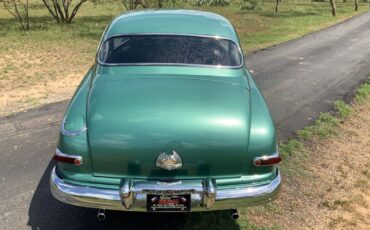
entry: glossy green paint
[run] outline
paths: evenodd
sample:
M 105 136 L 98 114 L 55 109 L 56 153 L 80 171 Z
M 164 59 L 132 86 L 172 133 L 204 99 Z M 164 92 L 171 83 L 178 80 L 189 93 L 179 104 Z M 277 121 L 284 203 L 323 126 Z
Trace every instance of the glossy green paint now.
M 243 85 L 229 84 L 226 80 L 218 81 L 213 81 L 213 76 L 201 77 L 194 75 L 157 75 L 153 73 L 149 75 L 134 75 L 122 77 L 122 75 L 101 75 L 97 76 L 90 90 L 87 125 L 89 129 L 90 150 L 93 162 L 94 176 L 121 177 L 131 176 L 137 178 L 142 176 L 156 178 L 181 178 L 189 176 L 200 177 L 228 175 L 239 176 L 243 174 L 243 162 L 246 162 L 249 134 L 249 99 L 248 90 Z M 156 167 L 154 163 L 158 155 L 162 152 L 170 152 L 174 150 L 179 153 L 183 160 L 183 166 L 180 170 L 167 171 Z
M 58 147 L 63 153 L 83 156 L 84 163 L 80 166 L 59 163 L 59 169 L 65 180 L 72 183 L 117 189 L 122 178 L 130 177 L 137 179 L 190 179 L 211 177 L 216 179 L 218 186 L 225 187 L 229 186 L 236 187 L 242 184 L 267 184 L 275 175 L 274 167 L 255 167 L 252 163 L 253 157 L 273 154 L 276 150 L 275 132 L 274 125 L 262 96 L 246 68 L 232 69 L 211 67 L 179 66 L 105 66 L 95 63 L 78 88 L 65 114 L 66 120 L 64 128 L 70 131 L 78 131 L 86 125 L 88 131 L 76 136 L 60 135 Z M 118 31 L 126 23 L 124 19 L 131 18 L 142 23 L 152 20 L 162 13 L 166 19 L 170 14 L 165 11 L 149 11 L 118 17 L 110 26 L 103 37 L 109 37 Z M 204 34 L 211 35 L 227 36 L 239 43 L 231 25 L 221 17 L 212 14 L 196 12 L 201 21 L 217 21 L 229 29 L 222 30 L 215 22 L 215 29 L 204 30 Z M 175 150 L 183 159 L 183 168 L 169 171 L 155 167 L 155 159 L 162 152 Z M 182 17 L 187 17 L 184 11 L 170 11 Z M 194 29 L 193 33 L 201 33 L 201 29 Z M 131 28 L 130 33 L 139 32 Z M 148 32 L 145 26 L 141 29 Z M 127 29 L 120 32 L 125 33 Z

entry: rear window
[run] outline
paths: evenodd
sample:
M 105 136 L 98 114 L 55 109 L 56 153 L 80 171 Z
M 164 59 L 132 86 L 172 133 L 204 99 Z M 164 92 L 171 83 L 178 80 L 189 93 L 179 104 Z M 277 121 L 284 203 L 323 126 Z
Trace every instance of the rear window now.
M 232 41 L 225 39 L 213 37 L 187 36 L 168 35 L 126 35 L 113 37 L 104 42 L 98 55 L 99 62 L 105 64 L 160 64 L 164 65 L 168 64 L 201 65 L 211 65 L 218 66 L 237 67 L 242 65 L 242 55 L 237 45 Z

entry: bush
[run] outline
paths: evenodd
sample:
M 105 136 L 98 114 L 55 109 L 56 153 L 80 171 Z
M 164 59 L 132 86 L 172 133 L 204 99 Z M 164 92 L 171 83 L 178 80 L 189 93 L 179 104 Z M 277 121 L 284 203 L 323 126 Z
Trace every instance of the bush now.
M 206 5 L 208 1 L 206 0 L 194 0 L 192 3 L 192 5 L 197 6 L 201 6 Z
M 241 7 L 239 7 L 243 10 L 257 10 L 262 8 L 260 4 L 260 1 L 258 0 L 242 0 L 241 3 Z
M 209 0 L 209 5 L 212 6 L 225 7 L 230 5 L 230 1 L 228 0 L 211 0 L 210 2 Z
M 204 6 L 204 5 L 220 7 L 225 7 L 230 5 L 230 0 L 194 0 L 192 3 L 192 5 L 197 6 Z

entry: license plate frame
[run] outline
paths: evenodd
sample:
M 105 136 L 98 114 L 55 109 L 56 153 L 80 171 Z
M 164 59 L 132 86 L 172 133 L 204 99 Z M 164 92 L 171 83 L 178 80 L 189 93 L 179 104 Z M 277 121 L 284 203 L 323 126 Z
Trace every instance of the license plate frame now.
M 191 210 L 191 195 L 189 194 L 173 195 L 161 195 L 147 194 L 147 211 L 150 212 L 190 212 Z

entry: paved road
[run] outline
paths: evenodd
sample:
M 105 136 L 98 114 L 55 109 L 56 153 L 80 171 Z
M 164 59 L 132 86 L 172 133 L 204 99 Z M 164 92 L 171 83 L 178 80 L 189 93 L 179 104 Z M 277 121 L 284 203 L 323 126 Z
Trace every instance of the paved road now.
M 48 179 L 50 171 L 54 163 L 50 159 L 54 152 L 58 130 L 58 125 L 67 102 L 61 102 L 18 114 L 10 118 L 0 118 L 0 229 L 85 229 L 102 228 L 106 229 L 119 228 L 134 228 L 139 229 L 162 228 L 175 229 L 183 225 L 190 227 L 200 218 L 213 218 L 211 214 L 167 215 L 157 215 L 108 212 L 108 220 L 103 223 L 98 223 L 95 219 L 96 211 L 92 209 L 85 209 L 65 205 L 53 199 L 50 194 L 48 186 Z M 319 112 L 325 112 L 331 109 L 333 102 L 337 99 L 342 99 L 351 94 L 356 86 L 370 75 L 370 12 L 340 24 L 305 37 L 247 56 L 247 65 L 253 70 L 256 80 L 263 92 L 271 109 L 272 114 L 279 128 L 281 138 L 285 138 L 291 135 L 293 130 L 303 127 L 317 117 Z M 227 222 L 231 229 L 239 229 L 235 223 L 229 220 L 227 212 L 218 212 L 218 217 L 213 220 L 216 226 L 220 221 Z

